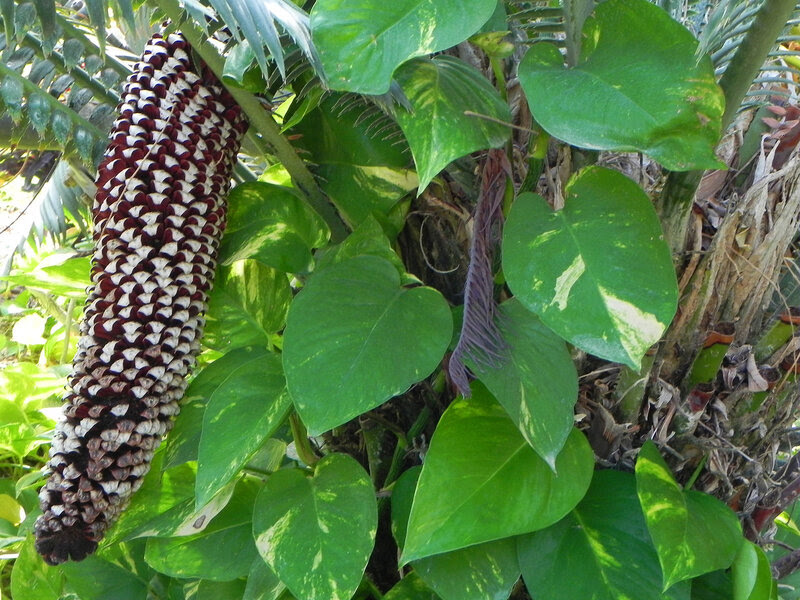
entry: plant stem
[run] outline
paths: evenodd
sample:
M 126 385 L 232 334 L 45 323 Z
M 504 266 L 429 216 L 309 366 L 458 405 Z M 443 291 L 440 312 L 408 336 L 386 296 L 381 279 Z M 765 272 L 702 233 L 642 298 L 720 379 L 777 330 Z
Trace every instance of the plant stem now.
M 291 431 L 295 445 L 295 449 L 299 458 L 308 466 L 312 467 L 320 460 L 316 454 L 310 444 L 305 426 L 296 413 L 292 413 L 289 418 Z
M 795 0 L 765 0 L 731 60 L 719 83 L 724 91 L 726 106 L 722 119 L 722 131 L 724 132 L 733 120 L 746 94 L 791 15 L 795 5 Z M 695 193 L 702 177 L 704 171 L 689 171 L 687 172 L 671 172 L 658 199 L 658 208 L 665 236 L 677 263 L 681 263 L 687 228 Z
M 770 50 L 775 46 L 775 41 L 782 32 L 791 16 L 796 4 L 795 0 L 765 0 L 746 33 L 719 82 L 725 94 L 726 108 L 722 120 L 723 132 L 733 120 L 745 95 L 764 63 Z
M 300 191 L 304 194 L 309 205 L 325 220 L 331 231 L 331 241 L 336 242 L 341 241 L 347 234 L 345 227 L 335 210 L 319 188 L 312 174 L 286 138 L 281 134 L 278 126 L 263 106 L 259 98 L 243 89 L 230 86 L 228 90 L 246 114 L 253 129 L 260 134 L 261 138 L 249 135 L 260 151 L 273 153 L 289 173 Z M 164 0 L 156 4 L 174 22 L 192 47 L 221 81 L 225 60 L 207 40 L 207 36 L 190 20 L 186 18 L 177 0 Z
M 64 324 L 65 331 L 64 336 L 64 345 L 60 361 L 62 364 L 66 363 L 69 358 L 69 345 L 71 334 L 73 315 L 76 303 L 75 298 L 70 298 L 66 312 L 66 316 Z

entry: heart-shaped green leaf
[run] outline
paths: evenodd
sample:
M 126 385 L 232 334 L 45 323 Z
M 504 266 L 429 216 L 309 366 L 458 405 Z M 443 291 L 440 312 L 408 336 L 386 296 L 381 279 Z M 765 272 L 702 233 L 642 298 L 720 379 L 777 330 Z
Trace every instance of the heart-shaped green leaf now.
M 419 191 L 423 190 L 433 178 L 452 161 L 474 151 L 502 146 L 509 138 L 510 128 L 496 121 L 509 122 L 512 118 L 507 104 L 479 71 L 464 62 L 449 56 L 440 56 L 433 59 L 419 58 L 404 65 L 397 72 L 396 77 L 412 108 L 411 112 L 398 107 L 396 117 L 410 146 L 419 175 Z M 492 118 L 492 121 L 464 113 L 467 111 Z
M 506 538 L 420 559 L 413 563 L 414 571 L 444 600 L 505 600 L 509 595 L 511 588 L 520 576 L 516 550 L 516 539 Z M 402 550 L 416 486 L 422 467 L 413 467 L 403 473 L 393 485 L 391 500 L 392 531 L 398 546 Z
M 106 600 L 110 598 L 117 600 L 138 600 L 147 596 L 148 586 L 146 581 L 129 570 L 93 555 L 80 562 L 67 562 L 59 568 L 65 575 L 70 588 L 83 600 Z
M 519 538 L 518 555 L 523 577 L 528 588 L 535 591 L 537 600 L 619 600 L 623 598 L 639 600 L 690 600 L 690 586 L 687 582 L 678 584 L 666 592 L 661 592 L 661 571 L 656 553 L 650 541 L 636 493 L 635 479 L 631 474 L 619 471 L 606 470 L 596 472 L 586 495 L 572 512 L 551 527 Z
M 409 59 L 430 54 L 458 44 L 477 32 L 495 11 L 496 3 L 492 0 L 397 0 L 390 4 L 377 0 L 318 0 L 312 10 L 310 19 L 312 34 L 331 88 L 367 94 L 383 94 L 389 90 L 392 74 L 399 65 Z
M 480 383 L 475 382 L 471 399 L 459 399 L 448 408 L 437 426 L 420 477 L 409 520 L 402 563 L 544 528 L 558 520 L 574 507 L 588 488 L 594 463 L 593 454 L 584 436 L 574 429 L 556 461 L 557 474 L 535 453 L 503 409 Z
M 677 304 L 677 284 L 668 246 L 663 240 L 659 220 L 647 196 L 636 184 L 620 173 L 599 167 L 589 167 L 576 174 L 566 186 L 565 208 L 554 212 L 541 196 L 527 193 L 516 198 L 505 227 L 503 246 L 503 267 L 509 286 L 520 301 L 539 316 L 545 324 L 568 341 L 594 355 L 638 368 L 644 354 L 660 337 L 674 315 Z
M 278 355 L 260 349 L 251 353 L 247 358 L 230 370 L 227 377 L 210 395 L 204 415 L 198 453 L 198 467 L 196 485 L 196 505 L 201 508 L 223 487 L 232 480 L 247 461 L 274 432 L 285 419 L 291 406 L 291 400 L 286 392 L 281 360 Z
M 574 405 L 577 399 L 578 385 L 577 373 L 564 341 L 541 323 L 541 321 L 513 298 L 500 306 L 498 324 L 507 345 L 507 360 L 495 367 L 482 364 L 470 364 L 470 368 L 501 404 L 537 454 L 553 467 L 558 454 L 563 447 L 573 426 Z
M 343 261 L 313 275 L 292 303 L 284 336 L 283 361 L 288 388 L 298 412 L 312 435 L 317 435 L 341 424 L 401 393 L 431 373 L 443 356 L 452 335 L 452 319 L 446 302 L 439 292 L 428 287 L 402 288 L 397 270 L 390 262 L 375 256 L 360 256 Z
M 645 0 L 609 0 L 599 4 L 584 25 L 580 60 L 574 68 L 567 68 L 557 47 L 549 43 L 537 43 L 531 47 L 519 67 L 519 77 L 535 119 L 548 133 L 572 145 L 601 150 L 642 151 L 672 170 L 725 168 L 713 153 L 719 139 L 725 98 L 716 81 L 711 61 L 705 56 L 697 57 L 697 39 L 659 7 Z
M 252 509 L 258 487 L 252 481 L 242 480 L 237 485 L 233 498 L 223 511 L 215 517 L 202 533 L 185 537 L 149 538 L 146 545 L 145 559 L 149 565 L 157 571 L 173 577 L 186 578 L 199 578 L 215 581 L 227 581 L 246 576 L 253 561 L 258 555 L 252 535 Z
M 218 267 L 214 286 L 210 294 L 203 344 L 216 350 L 225 351 L 248 345 L 266 345 L 268 335 L 277 331 L 283 327 L 291 297 L 291 290 L 285 273 L 275 270 L 256 261 L 248 259 L 235 262 L 229 267 Z
M 286 587 L 269 567 L 265 563 L 259 555 L 252 565 L 247 580 L 247 585 L 242 600 L 278 600 L 286 590 Z
M 229 265 L 238 260 L 251 258 L 278 270 L 293 273 L 308 271 L 312 262 L 311 249 L 323 246 L 329 238 L 329 229 L 322 219 L 290 189 L 262 182 L 247 182 L 233 188 L 229 196 L 229 209 L 226 229 L 220 248 L 220 264 Z
M 636 465 L 637 490 L 650 534 L 657 551 L 663 572 L 663 588 L 667 589 L 677 582 L 731 566 L 743 541 L 741 526 L 735 514 L 723 503 L 710 495 L 695 491 L 684 492 L 674 479 L 667 465 L 654 444 L 649 441 L 641 448 Z
M 270 476 L 256 501 L 253 528 L 257 548 L 265 561 L 295 596 L 302 599 L 323 598 L 333 600 L 349 600 L 357 589 L 373 546 L 377 525 L 377 507 L 373 487 L 367 474 L 353 458 L 340 454 L 329 454 L 317 464 L 314 476 L 310 478 L 298 469 L 281 470 Z

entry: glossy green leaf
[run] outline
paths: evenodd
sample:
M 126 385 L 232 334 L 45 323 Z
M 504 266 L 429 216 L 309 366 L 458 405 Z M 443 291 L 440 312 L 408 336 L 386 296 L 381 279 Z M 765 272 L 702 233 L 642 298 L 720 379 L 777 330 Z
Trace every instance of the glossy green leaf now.
M 778 599 L 775 593 L 775 583 L 772 578 L 769 561 L 761 548 L 746 539 L 736 555 L 732 566 L 733 600 L 769 600 Z
M 713 152 L 719 139 L 724 105 L 723 94 L 717 83 L 709 57 L 696 55 L 697 42 L 693 35 L 661 9 L 645 0 L 609 0 L 599 4 L 585 23 L 580 59 L 575 67 L 567 68 L 557 47 L 549 43 L 537 43 L 531 47 L 519 67 L 519 77 L 535 120 L 550 134 L 572 145 L 599 150 L 642 151 L 672 170 L 724 168 Z
M 202 580 L 198 583 L 196 595 L 191 600 L 224 600 L 226 599 L 237 600 L 243 597 L 246 587 L 246 582 L 243 578 L 230 581 L 218 582 Z
M 420 58 L 403 65 L 397 72 L 397 80 L 411 105 L 412 111 L 397 107 L 396 118 L 409 143 L 418 172 L 420 193 L 433 178 L 452 161 L 474 151 L 502 146 L 509 138 L 510 128 L 495 121 L 511 122 L 511 115 L 507 104 L 481 73 L 461 60 L 448 56 L 439 56 L 432 59 Z M 493 119 L 489 120 L 465 114 L 466 110 Z
M 413 561 L 412 566 L 421 579 L 444 600 L 505 600 L 509 595 L 511 588 L 520 577 L 515 538 L 505 538 Z M 392 531 L 398 546 L 402 550 L 406 534 L 408 520 L 421 467 L 413 467 L 403 473 L 393 485 L 391 499 L 391 521 Z
M 261 556 L 294 595 L 300 598 L 322 598 L 333 600 L 349 600 L 357 589 L 373 546 L 377 525 L 377 506 L 372 484 L 366 472 L 353 458 L 342 454 L 329 454 L 316 465 L 314 476 L 309 478 L 299 469 L 285 469 L 272 474 L 257 499 L 254 513 L 253 532 Z
M 494 12 L 496 4 L 495 0 L 398 0 L 389 4 L 376 0 L 319 0 L 311 11 L 312 36 L 320 54 L 321 61 L 331 88 L 367 94 L 382 94 L 389 90 L 393 71 L 406 60 L 446 49 L 465 40 L 478 31 Z
M 218 268 L 213 289 L 210 294 L 203 344 L 216 350 L 225 351 L 247 345 L 266 345 L 269 334 L 276 332 L 283 327 L 291 297 L 291 291 L 286 274 L 249 259 L 236 262 L 229 267 Z
M 231 372 L 266 352 L 261 347 L 247 346 L 232 350 L 199 371 L 189 385 L 184 395 L 180 413 L 176 419 L 174 427 L 166 439 L 165 468 L 197 460 L 205 409 L 211 397 L 219 393 L 219 389 L 224 385 Z
M 80 562 L 67 562 L 60 567 L 66 577 L 69 587 L 77 593 L 81 600 L 107 600 L 112 597 L 116 600 L 140 600 L 147 596 L 148 582 L 125 568 L 102 559 L 97 556 L 90 556 Z
M 659 220 L 646 194 L 633 182 L 618 172 L 598 167 L 588 167 L 574 176 L 565 187 L 565 208 L 554 212 L 541 196 L 525 192 L 515 200 L 505 226 L 503 245 L 503 267 L 509 286 L 521 303 L 537 314 L 547 326 L 571 343 L 590 353 L 638 369 L 643 355 L 660 337 L 674 315 L 677 304 L 677 285 L 669 248 L 663 240 Z
M 245 480 L 239 483 L 231 501 L 220 514 L 215 517 L 204 531 L 198 534 L 185 537 L 151 538 L 147 540 L 145 559 L 152 568 L 159 572 L 172 577 L 206 579 L 212 581 L 228 581 L 248 575 L 251 563 L 258 556 L 252 535 L 252 509 L 258 486 Z
M 535 591 L 538 600 L 689 600 L 689 582 L 679 583 L 666 592 L 661 592 L 661 572 L 656 551 L 652 547 L 636 493 L 635 479 L 630 473 L 608 470 L 596 472 L 586 495 L 570 514 L 551 527 L 519 538 L 518 554 L 524 580 L 528 588 Z
M 45 565 L 35 549 L 32 535 L 20 547 L 18 556 L 14 562 L 11 572 L 10 591 L 14 600 L 58 600 L 62 597 L 63 581 L 63 574 L 59 568 Z
M 452 319 L 446 302 L 439 292 L 428 287 L 402 288 L 397 270 L 390 262 L 374 256 L 361 256 L 347 260 L 314 274 L 292 303 L 284 335 L 283 362 L 288 388 L 298 412 L 313 436 L 342 424 L 401 393 L 431 373 L 443 356 L 451 337 Z
M 418 185 L 411 155 L 403 140 L 397 124 L 371 106 L 356 102 L 351 99 L 333 96 L 322 101 L 317 109 L 307 114 L 300 124 L 292 129 L 292 133 L 301 136 L 295 143 L 308 153 L 310 161 L 318 165 L 315 170 L 321 187 L 336 206 L 344 220 L 354 229 L 372 214 L 393 238 L 403 226 L 403 217 L 392 213 L 399 200 Z
M 286 419 L 292 403 L 285 389 L 285 381 L 279 355 L 263 350 L 256 350 L 229 371 L 228 375 L 209 397 L 204 416 L 198 454 L 198 468 L 196 484 L 196 506 L 201 507 L 210 501 L 216 493 L 232 480 L 251 457 Z
M 637 490 L 650 534 L 658 554 L 663 573 L 663 586 L 665 590 L 675 583 L 713 571 L 730 567 L 743 541 L 741 526 L 735 514 L 724 504 L 712 496 L 695 491 L 684 492 L 676 482 L 654 443 L 649 441 L 641 448 L 636 465 Z
M 246 182 L 234 188 L 229 195 L 229 208 L 227 225 L 220 249 L 220 264 L 229 265 L 240 259 L 252 258 L 272 268 L 291 273 L 298 273 L 310 270 L 312 260 L 311 249 L 322 246 L 328 241 L 329 231 L 323 220 L 290 189 L 261 182 Z
M 253 562 L 247 580 L 247 585 L 242 600 L 277 600 L 286 589 L 286 587 L 277 576 L 265 563 L 260 554 Z
M 388 592 L 384 596 L 384 600 L 439 600 L 439 598 L 433 591 L 429 589 L 414 571 L 408 574 Z
M 513 298 L 501 304 L 498 323 L 507 347 L 507 360 L 495 367 L 479 364 L 469 364 L 470 368 L 500 403 L 538 455 L 552 467 L 573 426 L 574 405 L 577 399 L 578 387 L 577 373 L 564 341 L 542 324 L 538 318 Z
M 506 600 L 509 596 L 512 588 L 520 576 L 520 569 L 517 557 L 517 545 L 516 538 L 507 538 L 476 545 L 414 561 L 413 568 L 420 578 L 444 600 Z
M 429 556 L 537 530 L 555 523 L 575 506 L 588 488 L 594 463 L 592 451 L 582 433 L 574 429 L 556 462 L 557 474 L 535 453 L 503 409 L 480 384 L 474 383 L 472 399 L 459 399 L 448 408 L 439 423 L 430 444 L 414 499 L 402 559 L 403 564 Z

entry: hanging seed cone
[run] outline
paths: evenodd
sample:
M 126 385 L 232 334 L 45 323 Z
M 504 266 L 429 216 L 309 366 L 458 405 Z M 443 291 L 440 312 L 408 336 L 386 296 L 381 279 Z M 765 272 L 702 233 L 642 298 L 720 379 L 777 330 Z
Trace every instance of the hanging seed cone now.
M 87 300 L 78 349 L 68 382 L 63 419 L 59 421 L 50 453 L 50 478 L 39 493 L 43 514 L 35 523 L 36 549 L 50 565 L 83 558 L 95 550 L 101 538 L 141 484 L 163 435 L 170 429 L 197 354 L 225 216 L 231 172 L 247 124 L 237 104 L 208 69 L 192 62 L 188 45 L 180 34 L 152 38 L 127 82 L 109 145 L 98 171 L 97 192 L 93 208 L 95 249 L 92 272 L 93 287 Z

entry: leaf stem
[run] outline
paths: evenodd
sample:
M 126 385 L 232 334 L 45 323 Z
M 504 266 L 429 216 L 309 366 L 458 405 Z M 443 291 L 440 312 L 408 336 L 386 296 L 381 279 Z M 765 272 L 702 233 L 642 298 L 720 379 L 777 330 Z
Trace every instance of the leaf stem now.
M 331 239 L 334 243 L 342 240 L 347 234 L 346 228 L 333 207 L 321 191 L 304 161 L 298 156 L 294 148 L 280 132 L 278 125 L 264 108 L 259 98 L 243 89 L 230 86 L 228 90 L 246 114 L 253 130 L 262 136 L 259 138 L 252 134 L 248 134 L 251 140 L 262 152 L 274 154 L 289 173 L 311 207 L 325 220 L 331 231 Z M 177 0 L 164 0 L 157 3 L 158 7 L 175 23 L 192 47 L 221 81 L 225 60 L 207 40 L 207 36 L 191 21 L 186 17 Z
M 297 413 L 293 412 L 289 418 L 291 431 L 295 445 L 295 449 L 299 458 L 308 466 L 313 467 L 319 460 L 319 458 L 312 448 L 308 438 L 307 429 L 300 419 Z

